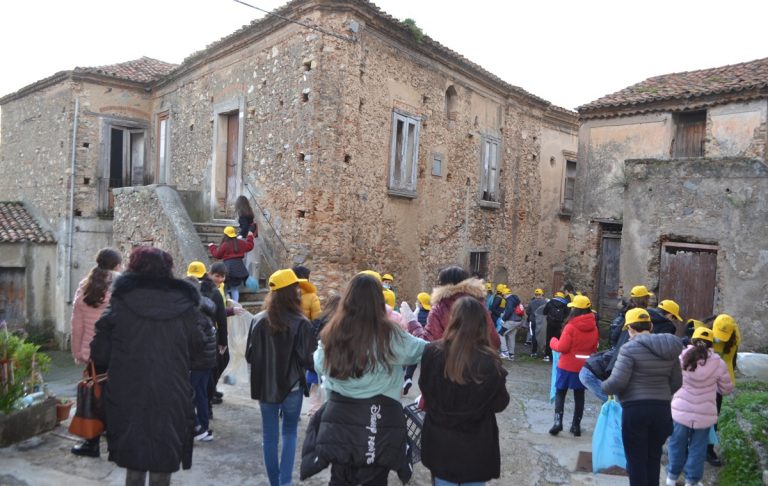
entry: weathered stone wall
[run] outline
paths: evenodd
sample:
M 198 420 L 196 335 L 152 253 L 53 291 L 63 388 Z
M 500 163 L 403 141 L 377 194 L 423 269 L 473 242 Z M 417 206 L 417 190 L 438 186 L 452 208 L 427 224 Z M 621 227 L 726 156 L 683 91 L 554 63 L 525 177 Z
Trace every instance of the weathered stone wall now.
M 622 238 L 621 277 L 624 282 L 644 282 L 651 287 L 657 287 L 659 282 L 659 248 L 662 239 L 673 237 L 674 241 L 709 242 L 719 245 L 717 264 L 717 284 L 715 312 L 732 314 L 742 329 L 742 350 L 755 350 L 768 345 L 768 238 L 768 167 L 760 161 L 743 159 L 682 159 L 678 160 L 633 160 L 627 162 L 627 185 L 624 208 L 625 219 Z M 648 198 L 649 190 L 658 196 Z
M 708 110 L 707 133 L 705 152 L 707 157 L 734 157 L 765 158 L 766 134 L 766 124 L 768 120 L 768 100 L 763 99 L 744 103 L 735 103 L 713 107 Z
M 114 248 L 120 251 L 126 265 L 131 251 L 138 246 L 153 246 L 170 253 L 174 261 L 174 272 L 179 277 L 186 277 L 186 269 L 189 263 L 196 260 L 208 262 L 208 256 L 193 226 L 175 189 L 164 185 L 151 185 L 139 187 L 130 187 L 115 189 Z

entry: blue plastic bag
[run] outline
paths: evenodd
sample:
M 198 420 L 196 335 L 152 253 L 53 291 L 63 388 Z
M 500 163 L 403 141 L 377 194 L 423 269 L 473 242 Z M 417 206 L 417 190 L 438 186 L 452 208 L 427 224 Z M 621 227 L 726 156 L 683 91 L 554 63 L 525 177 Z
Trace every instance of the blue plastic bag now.
M 550 398 L 550 403 L 554 403 L 556 392 L 557 365 L 559 361 L 560 356 L 559 352 L 552 350 L 552 371 L 551 375 Z
M 248 276 L 245 282 L 245 287 L 249 290 L 253 292 L 257 292 L 259 289 L 259 284 L 257 279 L 252 276 Z
M 500 316 L 496 321 L 495 324 L 496 330 L 500 335 L 503 328 L 503 322 L 504 322 Z
M 719 443 L 719 438 L 715 429 L 714 425 L 709 428 L 708 444 L 714 445 L 718 445 L 720 442 Z
M 621 422 L 622 424 L 622 409 L 619 403 L 610 395 L 609 399 L 602 405 L 592 438 L 592 462 L 593 472 L 596 473 L 613 466 L 617 466 L 626 469 L 627 465 L 623 444 Z

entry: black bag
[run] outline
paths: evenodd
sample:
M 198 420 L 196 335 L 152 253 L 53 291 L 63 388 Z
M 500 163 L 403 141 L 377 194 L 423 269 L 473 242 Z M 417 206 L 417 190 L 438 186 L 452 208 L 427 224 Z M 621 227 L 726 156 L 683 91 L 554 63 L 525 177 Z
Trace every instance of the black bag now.
M 107 374 L 96 375 L 94 362 L 90 360 L 83 374 L 83 379 L 77 384 L 77 399 L 75 415 L 72 420 L 69 427 L 69 432 L 85 439 L 92 439 L 101 435 L 105 428 L 103 417 L 104 417 L 102 407 L 103 387 L 107 378 Z
M 592 355 L 587 359 L 584 365 L 586 367 L 599 379 L 603 381 L 609 378 L 612 370 L 609 366 L 616 351 L 615 349 L 609 349 Z

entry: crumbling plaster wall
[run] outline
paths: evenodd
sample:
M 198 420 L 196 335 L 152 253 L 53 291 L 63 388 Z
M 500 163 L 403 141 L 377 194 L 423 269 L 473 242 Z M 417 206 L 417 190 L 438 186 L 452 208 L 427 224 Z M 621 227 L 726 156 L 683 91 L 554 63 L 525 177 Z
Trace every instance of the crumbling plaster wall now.
M 766 123 L 768 119 L 768 100 L 763 99 L 742 103 L 734 103 L 712 107 L 708 110 L 707 133 L 707 138 L 705 146 L 705 153 L 707 157 L 735 157 L 764 158 L 766 141 Z
M 633 160 L 627 162 L 627 186 L 624 205 L 625 219 L 622 238 L 621 277 L 624 282 L 643 282 L 653 289 L 659 285 L 660 241 L 665 238 L 680 241 L 713 243 L 719 245 L 715 312 L 732 314 L 741 327 L 743 340 L 742 349 L 752 350 L 768 346 L 768 265 L 768 167 L 760 161 L 744 159 L 681 159 L 675 160 Z M 650 192 L 658 196 L 647 197 Z

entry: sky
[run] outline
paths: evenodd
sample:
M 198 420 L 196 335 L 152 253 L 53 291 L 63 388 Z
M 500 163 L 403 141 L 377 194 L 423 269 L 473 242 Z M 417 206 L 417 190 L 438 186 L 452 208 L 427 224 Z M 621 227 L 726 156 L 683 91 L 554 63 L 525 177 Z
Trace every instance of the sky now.
M 505 80 L 559 106 L 571 109 L 656 75 L 714 67 L 768 57 L 764 23 L 768 15 L 768 1 L 736 0 L 709 2 L 682 0 L 527 0 L 474 0 L 466 3 L 453 0 L 374 0 L 375 5 L 396 18 L 412 18 L 425 34 Z M 231 0 L 133 0 L 129 2 L 110 0 L 19 0 L 0 3 L 0 53 L 1 57 L 0 97 L 62 70 L 118 63 L 146 56 L 176 63 L 265 14 Z M 286 0 L 245 0 L 254 5 L 270 11 L 284 4 Z

